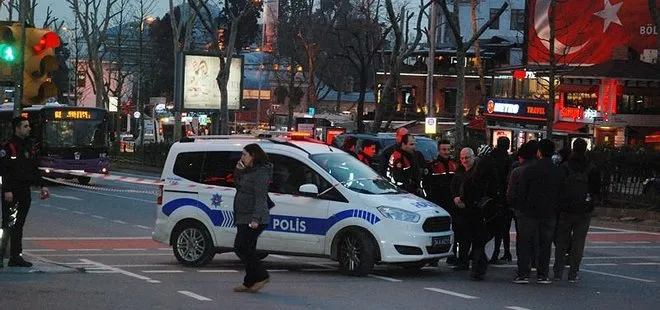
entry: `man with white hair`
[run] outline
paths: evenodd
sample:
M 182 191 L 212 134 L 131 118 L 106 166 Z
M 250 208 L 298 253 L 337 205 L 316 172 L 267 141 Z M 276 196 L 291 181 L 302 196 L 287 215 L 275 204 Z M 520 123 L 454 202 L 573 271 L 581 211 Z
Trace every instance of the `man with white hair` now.
M 457 169 L 450 185 L 450 191 L 452 195 L 454 205 L 456 206 L 454 231 L 458 249 L 458 257 L 454 270 L 469 270 L 469 253 L 471 246 L 471 242 L 469 236 L 469 227 L 466 220 L 466 205 L 463 200 L 462 193 L 463 185 L 470 174 L 475 163 L 476 158 L 474 152 L 471 148 L 465 147 L 460 152 L 460 161 L 461 165 Z

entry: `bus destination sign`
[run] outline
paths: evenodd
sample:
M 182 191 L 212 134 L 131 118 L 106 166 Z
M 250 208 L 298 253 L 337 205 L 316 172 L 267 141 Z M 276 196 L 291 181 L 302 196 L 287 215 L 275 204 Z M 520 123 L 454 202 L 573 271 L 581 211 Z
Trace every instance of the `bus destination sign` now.
M 78 110 L 55 110 L 53 116 L 53 118 L 57 120 L 60 119 L 74 119 L 85 120 L 92 119 L 93 117 L 92 113 L 90 111 Z

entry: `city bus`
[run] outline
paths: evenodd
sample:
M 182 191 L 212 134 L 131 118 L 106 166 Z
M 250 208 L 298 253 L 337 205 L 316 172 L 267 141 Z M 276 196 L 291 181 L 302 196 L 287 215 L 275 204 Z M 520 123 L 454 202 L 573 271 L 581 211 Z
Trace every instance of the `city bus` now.
M 27 117 L 31 126 L 31 136 L 41 168 L 62 169 L 107 174 L 109 169 L 108 150 L 108 123 L 107 114 L 104 109 L 85 107 L 73 107 L 54 103 L 56 104 L 39 105 L 23 108 L 21 115 Z M 0 105 L 0 141 L 3 143 L 11 137 L 13 133 L 11 122 L 13 115 L 13 103 Z M 51 177 L 74 178 L 74 176 L 68 175 L 54 174 L 46 170 L 47 175 Z M 77 177 L 79 183 L 87 185 L 91 179 L 87 177 Z

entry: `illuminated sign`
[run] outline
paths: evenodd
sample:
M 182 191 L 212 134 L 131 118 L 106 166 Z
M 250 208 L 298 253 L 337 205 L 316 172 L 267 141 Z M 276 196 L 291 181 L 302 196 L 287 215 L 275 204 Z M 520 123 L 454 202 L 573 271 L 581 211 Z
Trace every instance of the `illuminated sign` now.
M 57 120 L 62 119 L 80 119 L 84 120 L 93 118 L 92 114 L 90 111 L 78 110 L 57 110 L 53 112 L 53 118 Z
M 220 109 L 221 105 L 221 96 L 217 81 L 218 72 L 220 71 L 220 59 L 216 56 L 192 55 L 185 55 L 184 62 L 183 103 L 183 109 L 197 111 L 216 111 Z M 230 71 L 227 83 L 227 106 L 229 110 L 238 110 L 241 105 L 242 97 L 243 57 L 233 57 L 230 66 Z
M 560 117 L 574 120 L 581 119 L 583 111 L 579 108 L 571 107 L 564 107 L 560 109 Z
M 518 118 L 523 118 L 537 120 L 546 120 L 546 103 L 539 101 L 530 101 L 506 99 L 492 99 L 487 102 L 486 109 L 486 116 Z

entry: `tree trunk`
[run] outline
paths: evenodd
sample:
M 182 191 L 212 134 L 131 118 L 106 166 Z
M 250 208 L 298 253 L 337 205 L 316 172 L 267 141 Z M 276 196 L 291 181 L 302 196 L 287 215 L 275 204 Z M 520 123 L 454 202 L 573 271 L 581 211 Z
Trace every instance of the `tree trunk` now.
M 363 119 L 364 111 L 364 106 L 365 96 L 367 89 L 367 79 L 369 67 L 363 66 L 363 69 L 360 75 L 359 95 L 357 103 L 356 119 L 357 131 L 358 133 L 362 133 L 365 131 Z
M 557 68 L 555 53 L 554 54 L 555 46 L 555 40 L 556 30 L 555 26 L 556 16 L 556 0 L 551 0 L 549 11 L 549 26 L 550 30 L 549 45 L 549 86 L 549 102 L 546 111 L 547 122 L 546 123 L 546 138 L 551 140 L 552 137 L 554 118 L 555 90 L 555 83 L 554 83 L 556 72 L 556 66 Z
M 475 60 L 475 64 L 479 78 L 480 94 L 479 102 L 484 102 L 487 95 L 486 92 L 483 63 L 480 55 L 480 48 L 479 41 L 475 39 L 474 44 Z M 472 26 L 473 36 L 476 36 L 478 31 L 477 20 L 477 16 L 476 9 L 478 4 L 477 0 L 472 0 L 471 9 Z M 478 106 L 479 104 L 475 105 Z
M 457 77 L 456 84 L 457 92 L 456 97 L 455 120 L 456 121 L 455 128 L 455 144 L 458 146 L 464 146 L 464 117 L 465 95 L 465 55 L 466 53 L 464 48 L 462 42 L 457 42 L 457 62 L 456 67 Z

